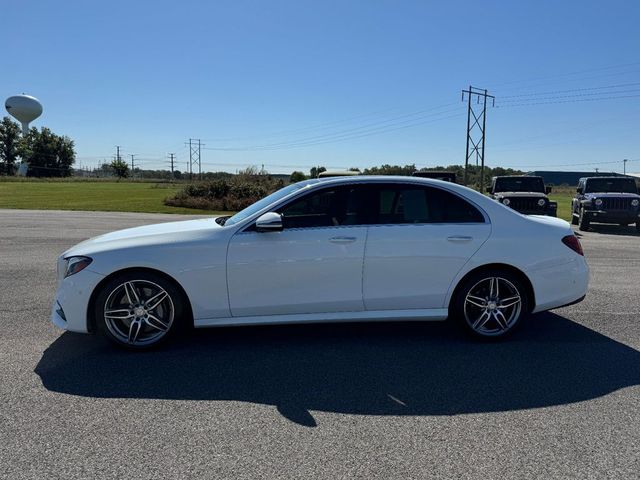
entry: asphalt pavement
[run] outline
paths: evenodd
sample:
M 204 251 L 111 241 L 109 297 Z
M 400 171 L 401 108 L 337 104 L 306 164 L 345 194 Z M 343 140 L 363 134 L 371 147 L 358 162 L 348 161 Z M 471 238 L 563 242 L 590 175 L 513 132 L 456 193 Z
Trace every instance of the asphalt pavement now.
M 506 342 L 483 344 L 464 338 L 455 327 L 444 323 L 392 323 L 228 328 L 197 331 L 164 350 L 142 354 L 120 351 L 100 337 L 60 332 L 48 322 L 55 285 L 55 258 L 68 247 L 91 236 L 121 228 L 185 218 L 178 216 L 153 214 L 0 210 L 0 479 L 163 478 L 339 478 L 386 479 L 429 478 L 640 478 L 640 237 L 633 228 L 610 227 L 580 234 L 592 272 L 590 290 L 584 303 L 534 316 Z

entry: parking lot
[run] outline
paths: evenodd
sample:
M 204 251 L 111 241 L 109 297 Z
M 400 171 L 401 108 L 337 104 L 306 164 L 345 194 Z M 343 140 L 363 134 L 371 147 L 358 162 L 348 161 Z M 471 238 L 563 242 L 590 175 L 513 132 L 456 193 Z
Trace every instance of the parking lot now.
M 640 470 L 640 239 L 634 228 L 608 227 L 579 234 L 592 271 L 590 291 L 583 303 L 533 317 L 506 342 L 483 344 L 464 338 L 453 325 L 438 323 L 395 323 L 229 328 L 198 331 L 166 349 L 141 355 L 117 350 L 100 337 L 59 332 L 49 322 L 49 312 L 55 289 L 55 259 L 64 249 L 90 236 L 129 226 L 181 219 L 170 215 L 118 213 L 0 210 L 0 478 L 301 478 L 638 478 Z

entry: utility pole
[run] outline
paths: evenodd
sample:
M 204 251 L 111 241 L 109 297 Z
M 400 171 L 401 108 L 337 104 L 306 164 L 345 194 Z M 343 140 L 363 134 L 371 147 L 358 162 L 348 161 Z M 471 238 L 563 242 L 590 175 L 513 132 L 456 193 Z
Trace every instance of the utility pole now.
M 628 159 L 623 159 L 623 174 L 626 175 L 626 165 L 628 161 Z
M 122 159 L 120 157 L 120 149 L 121 147 L 117 145 L 116 148 L 117 149 L 116 160 L 120 161 L 118 160 Z
M 134 160 L 135 154 L 130 154 L 131 158 L 131 165 L 132 179 L 135 178 L 134 164 Z
M 464 181 L 465 186 L 468 182 L 468 171 L 470 158 L 475 154 L 477 166 L 479 159 L 481 168 L 480 173 L 480 192 L 484 189 L 485 144 L 486 132 L 486 121 L 487 99 L 491 100 L 493 106 L 495 106 L 495 97 L 488 94 L 488 90 L 469 86 L 469 90 L 462 90 L 462 101 L 465 101 L 465 93 L 468 105 L 467 128 Z M 474 106 L 473 98 L 476 101 Z
M 175 153 L 169 153 L 170 157 L 171 175 L 171 180 L 175 179 L 174 178 L 174 161 Z

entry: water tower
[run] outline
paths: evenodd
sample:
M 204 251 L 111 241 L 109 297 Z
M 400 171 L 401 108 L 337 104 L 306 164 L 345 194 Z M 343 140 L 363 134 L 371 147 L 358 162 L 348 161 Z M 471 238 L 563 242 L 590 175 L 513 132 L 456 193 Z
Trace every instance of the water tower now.
M 35 97 L 23 94 L 10 97 L 5 101 L 5 107 L 9 114 L 18 120 L 22 125 L 22 131 L 23 135 L 28 134 L 29 124 L 43 113 L 43 108 L 40 102 Z

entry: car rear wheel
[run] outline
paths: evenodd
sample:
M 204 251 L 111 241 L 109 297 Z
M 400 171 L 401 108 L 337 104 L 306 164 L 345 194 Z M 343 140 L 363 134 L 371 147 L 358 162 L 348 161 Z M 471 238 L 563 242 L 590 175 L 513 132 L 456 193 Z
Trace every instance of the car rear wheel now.
M 501 338 L 509 334 L 520 324 L 523 317 L 528 313 L 529 303 L 527 292 L 521 280 L 515 275 L 507 271 L 484 271 L 470 277 L 458 290 L 453 306 L 453 314 L 467 332 L 476 337 L 487 339 Z
M 102 332 L 112 341 L 119 345 L 130 349 L 141 350 L 152 348 L 167 340 L 175 334 L 184 312 L 184 302 L 181 293 L 173 283 L 161 276 L 145 272 L 129 272 L 114 278 L 105 285 L 97 296 L 95 317 Z
M 635 228 L 636 226 L 636 231 L 640 233 L 640 221 L 638 221 L 637 223 L 636 221 Z

